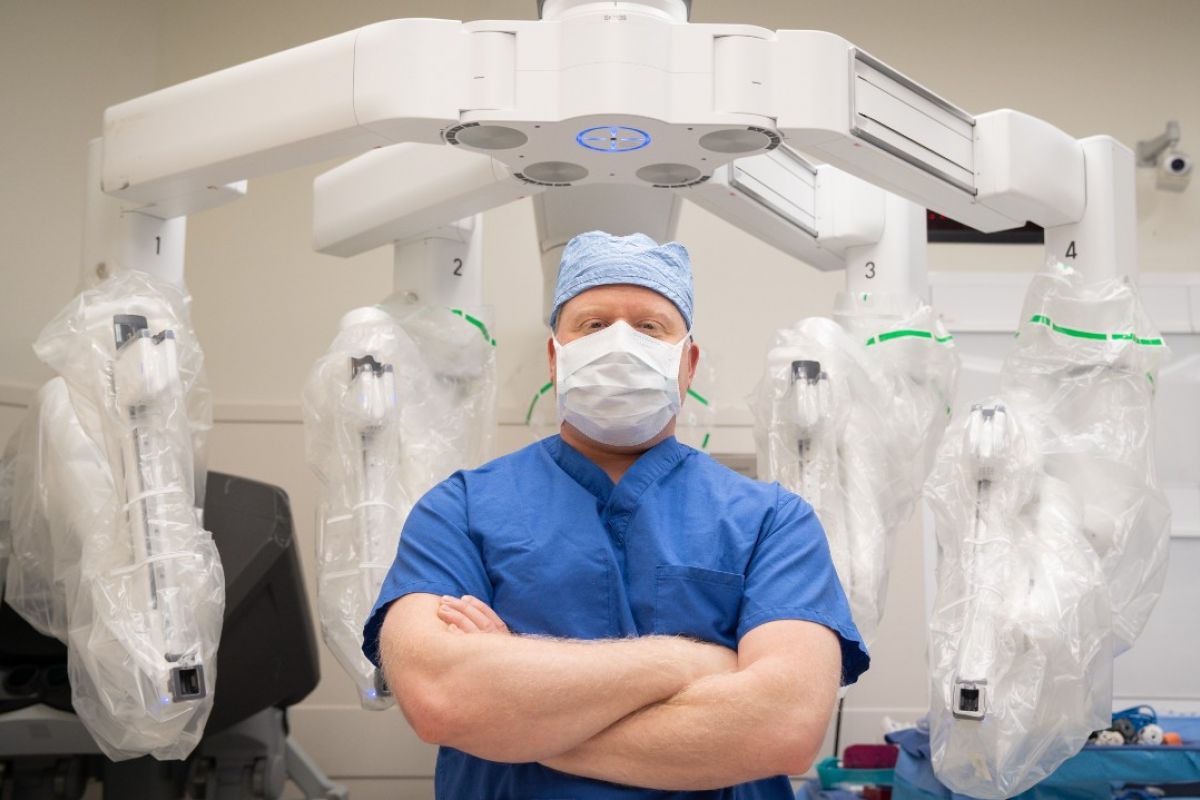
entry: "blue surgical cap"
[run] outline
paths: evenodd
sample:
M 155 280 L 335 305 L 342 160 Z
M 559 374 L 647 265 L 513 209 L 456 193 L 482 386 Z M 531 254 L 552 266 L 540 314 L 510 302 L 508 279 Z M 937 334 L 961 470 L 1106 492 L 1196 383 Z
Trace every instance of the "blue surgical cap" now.
M 599 230 L 578 234 L 568 242 L 562 254 L 549 324 L 554 328 L 560 308 L 572 298 L 593 287 L 620 284 L 631 284 L 651 289 L 673 302 L 680 312 L 688 328 L 692 327 L 693 301 L 692 269 L 687 249 L 676 241 L 660 245 L 647 235 L 639 233 L 619 237 Z

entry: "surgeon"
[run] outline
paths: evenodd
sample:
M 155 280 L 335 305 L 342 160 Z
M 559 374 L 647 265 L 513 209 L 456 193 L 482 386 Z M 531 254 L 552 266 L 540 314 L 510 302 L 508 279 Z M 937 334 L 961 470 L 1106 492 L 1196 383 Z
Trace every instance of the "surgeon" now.
M 689 254 L 678 242 L 659 245 L 647 236 L 589 232 L 570 240 L 560 262 L 547 351 L 561 419 L 561 433 L 470 471 L 458 472 L 425 494 L 406 520 L 396 558 L 364 630 L 364 653 L 382 668 L 404 714 L 422 739 L 439 745 L 435 784 L 441 800 L 591 800 L 595 798 L 723 798 L 792 800 L 788 775 L 808 770 L 823 739 L 840 684 L 851 684 L 868 667 L 868 656 L 848 609 L 819 523 L 808 503 L 778 486 L 747 479 L 675 440 L 676 421 L 700 354 L 692 339 L 693 286 Z

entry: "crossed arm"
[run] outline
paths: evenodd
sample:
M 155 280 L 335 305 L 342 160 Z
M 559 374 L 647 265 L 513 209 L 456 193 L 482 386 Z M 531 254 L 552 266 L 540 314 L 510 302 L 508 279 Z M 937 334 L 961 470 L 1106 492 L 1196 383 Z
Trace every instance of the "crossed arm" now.
M 679 790 L 717 788 L 772 775 L 805 772 L 816 755 L 833 707 L 841 664 L 837 636 L 822 626 L 794 619 L 763 624 L 744 636 L 737 653 L 719 646 L 681 638 L 656 636 L 590 642 L 509 635 L 502 621 L 482 603 L 412 593 L 390 607 L 379 637 L 386 676 L 407 718 L 424 740 L 460 749 L 486 759 L 509 762 L 537 761 L 563 772 L 642 787 Z

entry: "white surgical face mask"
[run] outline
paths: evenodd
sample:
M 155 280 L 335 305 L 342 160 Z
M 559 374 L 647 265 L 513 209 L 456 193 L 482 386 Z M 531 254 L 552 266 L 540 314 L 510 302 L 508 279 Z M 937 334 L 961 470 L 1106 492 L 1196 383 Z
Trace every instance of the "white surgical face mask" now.
M 677 343 L 664 342 L 637 331 L 622 320 L 602 330 L 582 337 L 563 346 L 555 337 L 557 400 L 559 417 L 595 441 L 615 446 L 633 446 L 649 441 L 659 434 L 682 407 L 678 379 L 681 355 L 688 336 Z

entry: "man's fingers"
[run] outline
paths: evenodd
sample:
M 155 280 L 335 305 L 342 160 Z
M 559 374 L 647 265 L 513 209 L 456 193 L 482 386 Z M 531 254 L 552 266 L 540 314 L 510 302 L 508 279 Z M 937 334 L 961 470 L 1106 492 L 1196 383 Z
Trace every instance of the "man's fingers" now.
M 485 603 L 470 595 L 466 595 L 460 598 L 449 596 L 442 596 L 438 612 L 439 618 L 448 624 L 466 633 L 497 633 L 508 634 L 509 630 L 501 618 Z
M 470 595 L 465 595 L 463 598 L 468 607 L 476 609 L 482 612 L 491 622 L 494 627 L 500 631 L 504 632 L 508 631 L 507 625 L 489 605 Z
M 452 606 L 473 621 L 480 631 L 487 632 L 500 632 L 493 617 L 483 611 L 480 602 L 469 596 L 465 596 Z
M 440 619 L 448 624 L 458 628 L 467 633 L 481 632 L 474 621 L 457 609 L 445 603 L 438 608 L 438 615 Z

